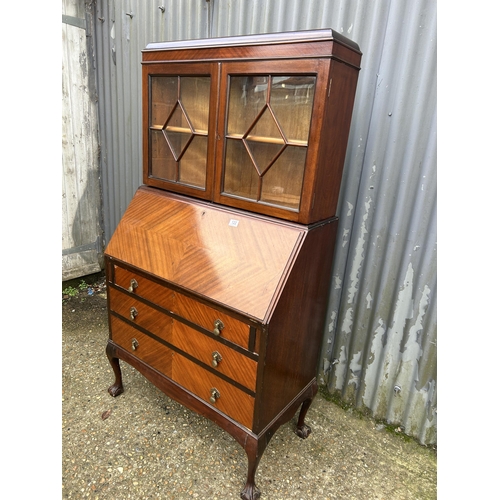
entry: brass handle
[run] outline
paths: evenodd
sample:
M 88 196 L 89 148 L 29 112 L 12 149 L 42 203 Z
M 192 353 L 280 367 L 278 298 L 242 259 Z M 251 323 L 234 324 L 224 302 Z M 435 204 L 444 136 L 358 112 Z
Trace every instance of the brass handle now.
M 222 361 L 222 357 L 220 353 L 218 351 L 214 351 L 212 354 L 212 365 L 213 367 L 217 367 L 220 362 Z
M 211 393 L 210 402 L 213 404 L 215 404 L 217 400 L 218 399 L 220 398 L 220 394 L 218 390 L 216 388 L 212 388 L 210 391 Z
M 136 308 L 135 307 L 131 307 L 130 310 L 130 316 L 131 320 L 135 320 L 135 319 L 138 314 L 138 312 Z
M 130 281 L 130 285 L 128 289 L 129 292 L 133 292 L 138 286 L 138 282 L 135 279 L 131 279 Z
M 220 319 L 216 319 L 214 322 L 214 327 L 213 331 L 214 335 L 218 336 L 220 335 L 223 328 L 224 328 L 224 324 L 223 323 Z
M 133 338 L 131 342 L 132 346 L 131 344 L 132 350 L 136 351 L 135 350 L 139 347 L 139 341 L 138 343 L 137 339 Z

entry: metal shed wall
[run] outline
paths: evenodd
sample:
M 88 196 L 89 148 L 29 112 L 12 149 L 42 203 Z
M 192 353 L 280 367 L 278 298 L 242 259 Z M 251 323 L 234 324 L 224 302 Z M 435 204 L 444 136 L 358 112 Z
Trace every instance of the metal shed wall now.
M 142 182 L 141 115 L 141 51 L 148 42 L 320 28 L 332 28 L 357 42 L 364 52 L 338 209 L 340 222 L 319 377 L 329 389 L 357 407 L 369 410 L 374 416 L 402 426 L 406 433 L 429 445 L 436 442 L 436 124 L 436 1 L 346 0 L 176 0 L 143 1 L 137 0 L 97 0 L 95 16 L 105 235 L 108 241 L 135 191 Z

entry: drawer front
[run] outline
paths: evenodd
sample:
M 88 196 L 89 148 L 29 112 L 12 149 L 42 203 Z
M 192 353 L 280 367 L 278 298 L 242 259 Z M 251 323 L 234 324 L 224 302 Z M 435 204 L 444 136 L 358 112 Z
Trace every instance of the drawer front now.
M 143 333 L 114 316 L 110 316 L 110 324 L 111 338 L 113 342 L 120 346 L 152 367 L 156 369 L 170 378 L 172 378 L 172 367 L 173 351 L 167 347 L 151 338 Z
M 168 310 L 172 310 L 174 298 L 174 292 L 170 289 L 153 281 L 147 279 L 131 271 L 115 265 L 114 268 L 114 272 L 115 284 L 123 289 L 128 290 L 141 297 Z
M 190 328 L 185 324 L 175 321 L 173 327 L 172 344 L 204 363 L 215 368 L 219 372 L 229 377 L 242 385 L 255 392 L 256 384 L 257 362 L 213 339 L 197 331 Z
M 172 344 L 172 333 L 173 319 L 169 316 L 138 300 L 133 296 L 121 292 L 111 287 L 108 291 L 110 309 L 122 316 L 130 320 L 166 341 Z
M 216 309 L 199 302 L 167 287 L 154 282 L 138 274 L 115 265 L 114 272 L 115 284 L 121 288 L 131 291 L 135 295 L 139 296 L 211 332 L 216 336 L 222 337 L 244 348 L 249 350 L 250 326 Z
M 252 428 L 254 405 L 254 398 L 200 366 L 139 331 L 112 314 L 110 320 L 111 339 L 115 343 L 188 390 L 233 419 L 250 429 Z M 216 389 L 218 396 L 214 403 L 210 400 L 213 389 Z
M 185 318 L 214 333 L 214 335 L 222 337 L 246 349 L 249 347 L 249 342 L 250 326 L 222 312 L 198 302 L 190 298 L 179 293 L 175 293 L 175 308 L 178 315 Z M 216 329 L 216 325 L 221 325 Z
M 253 416 L 254 410 L 254 398 L 227 382 L 221 379 L 216 375 L 204 370 L 203 368 L 180 355 L 174 353 L 172 368 L 172 379 L 211 405 L 249 429 L 252 429 Z M 215 388 L 219 397 L 215 398 L 215 402 L 211 401 L 212 393 Z
M 256 382 L 257 362 L 210 337 L 199 332 L 148 305 L 134 297 L 111 287 L 108 292 L 109 296 L 110 310 L 132 321 L 137 325 L 145 329 L 174 346 L 194 357 L 206 365 L 212 366 L 218 371 L 255 392 Z

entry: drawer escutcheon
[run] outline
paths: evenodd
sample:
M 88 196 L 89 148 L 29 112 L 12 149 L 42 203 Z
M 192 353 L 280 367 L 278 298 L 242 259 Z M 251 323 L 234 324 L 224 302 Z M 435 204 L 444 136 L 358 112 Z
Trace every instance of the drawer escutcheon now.
M 131 341 L 131 347 L 133 351 L 137 350 L 138 346 L 139 348 L 139 343 L 136 338 L 133 338 Z

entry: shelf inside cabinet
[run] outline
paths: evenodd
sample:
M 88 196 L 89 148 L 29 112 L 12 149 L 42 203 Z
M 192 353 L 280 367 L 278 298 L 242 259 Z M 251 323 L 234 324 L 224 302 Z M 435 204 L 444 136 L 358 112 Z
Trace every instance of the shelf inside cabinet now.
M 157 130 L 159 131 L 164 130 L 168 132 L 172 132 L 189 134 L 200 135 L 205 135 L 205 137 L 208 133 L 208 130 L 199 129 L 195 130 L 191 130 L 191 129 L 186 127 L 172 126 L 163 127 L 163 126 L 154 125 L 149 128 L 152 130 Z
M 244 139 L 250 141 L 271 144 L 285 144 L 293 146 L 306 147 L 308 142 L 305 140 L 290 140 L 284 141 L 279 138 L 263 136 L 251 135 L 244 136 L 244 134 L 228 134 L 225 138 L 231 139 L 235 139 L 240 140 Z

